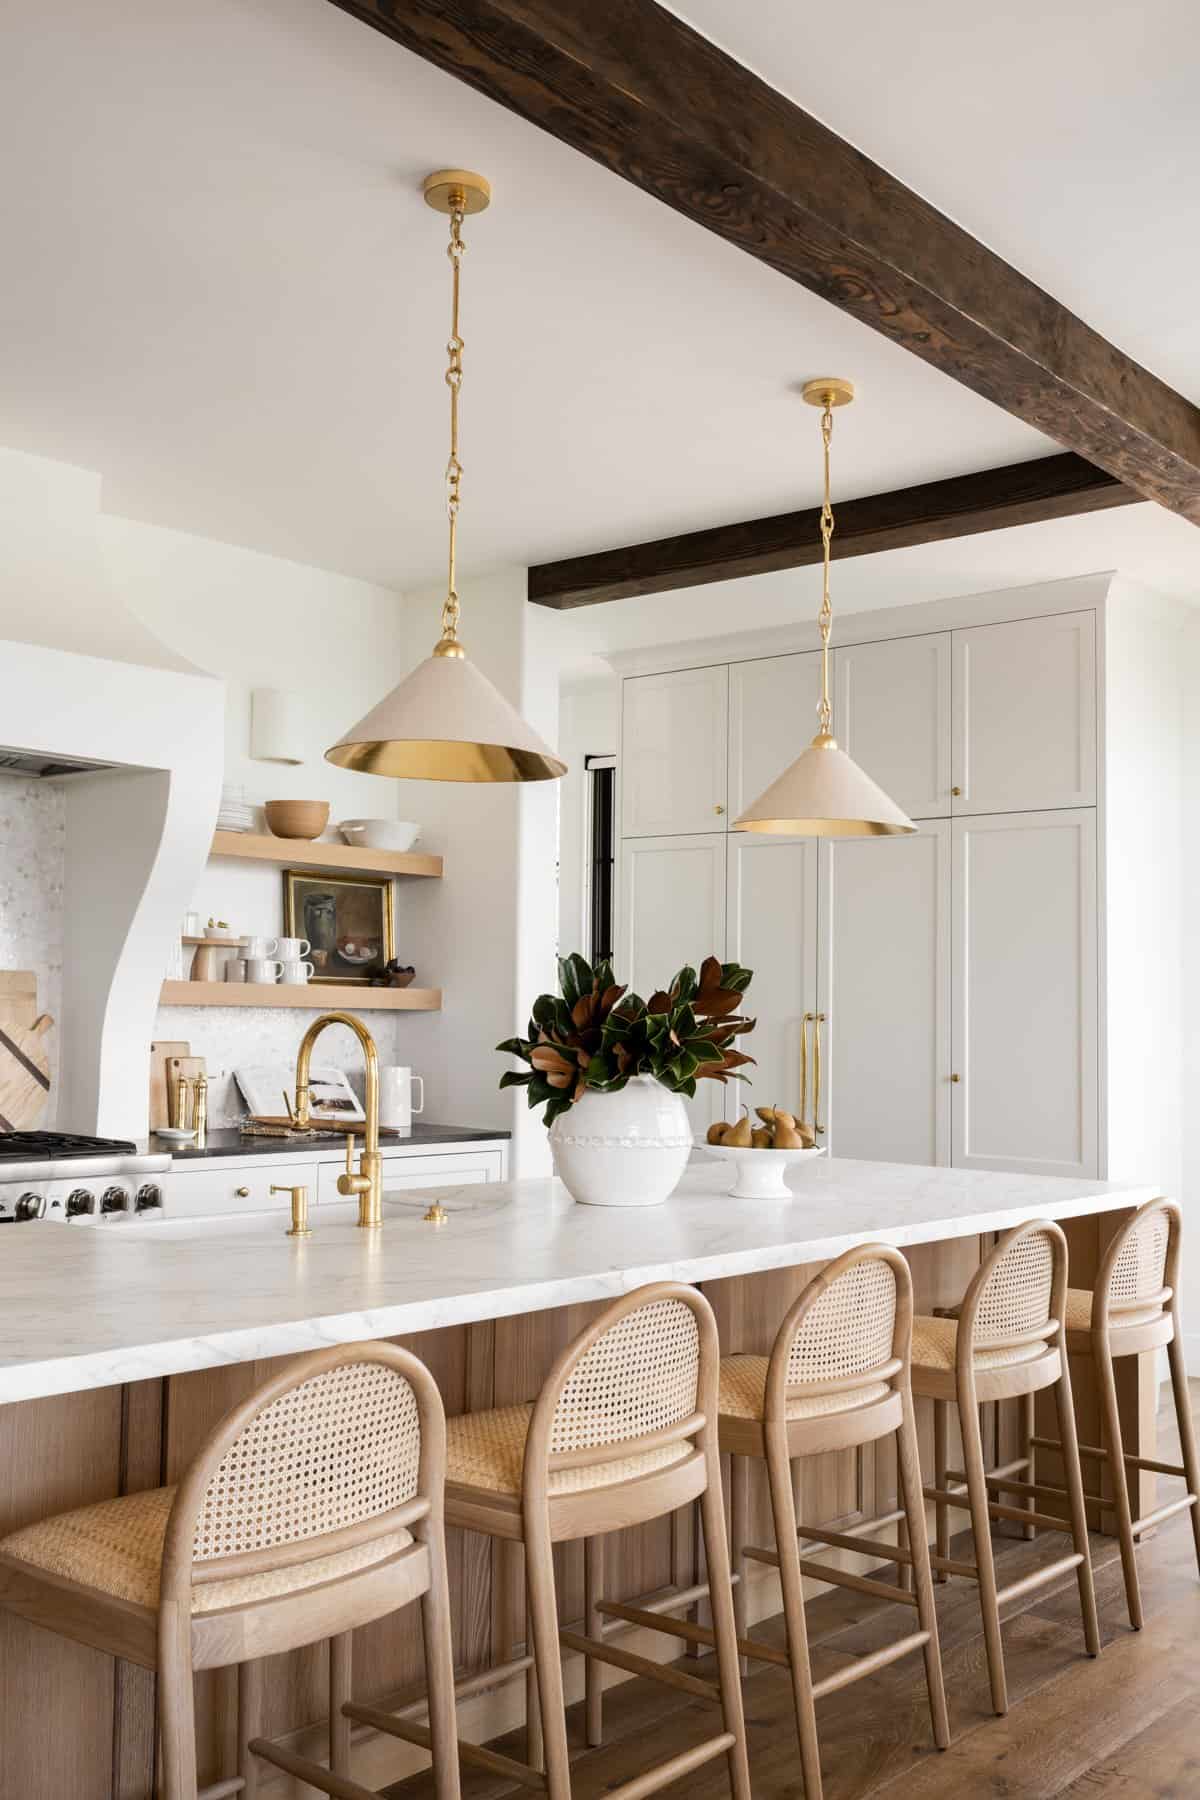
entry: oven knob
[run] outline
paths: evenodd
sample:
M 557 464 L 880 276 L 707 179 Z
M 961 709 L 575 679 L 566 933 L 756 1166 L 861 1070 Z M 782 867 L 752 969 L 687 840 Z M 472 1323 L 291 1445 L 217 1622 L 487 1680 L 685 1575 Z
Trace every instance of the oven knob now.
M 81 1187 L 71 1191 L 67 1198 L 66 1207 L 67 1218 L 72 1218 L 94 1214 L 96 1205 L 94 1193 Z
M 122 1188 L 114 1186 L 106 1189 L 103 1194 L 101 1201 L 101 1213 L 106 1214 L 128 1210 L 128 1196 Z
M 29 1221 L 39 1219 L 44 1215 L 46 1208 L 45 1197 L 32 1192 L 26 1192 L 16 1201 L 15 1216 L 17 1221 Z
M 138 1189 L 135 1202 L 135 1208 L 138 1213 L 149 1210 L 162 1208 L 163 1203 L 161 1189 L 156 1184 L 147 1184 Z

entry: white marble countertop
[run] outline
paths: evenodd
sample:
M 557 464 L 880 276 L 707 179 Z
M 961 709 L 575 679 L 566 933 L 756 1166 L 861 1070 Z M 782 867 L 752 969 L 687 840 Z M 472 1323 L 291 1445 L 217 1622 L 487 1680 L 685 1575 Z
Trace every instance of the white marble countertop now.
M 1063 1219 L 1132 1206 L 1154 1196 L 1155 1188 L 1035 1176 L 823 1159 L 794 1170 L 790 1201 L 732 1201 L 728 1165 L 696 1163 L 666 1205 L 647 1209 L 578 1207 L 553 1179 L 441 1188 L 390 1198 L 382 1232 L 359 1232 L 352 1203 L 315 1208 L 311 1239 L 288 1240 L 279 1212 L 208 1221 L 128 1223 L 95 1228 L 15 1226 L 0 1237 L 0 1404 L 615 1296 L 649 1281 L 672 1278 L 693 1282 L 828 1259 L 869 1240 L 905 1247 L 1003 1229 L 1037 1216 Z M 452 1216 L 441 1228 L 423 1223 L 422 1214 L 436 1193 Z

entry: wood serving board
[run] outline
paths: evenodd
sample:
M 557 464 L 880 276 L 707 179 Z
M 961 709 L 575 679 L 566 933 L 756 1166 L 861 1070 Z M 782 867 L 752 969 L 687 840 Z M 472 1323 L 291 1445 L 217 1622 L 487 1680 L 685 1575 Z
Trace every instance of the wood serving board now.
M 53 1028 L 53 1021 L 49 1015 L 43 1015 L 30 1026 L 19 1024 L 10 1018 L 0 1025 L 0 1130 L 28 1130 L 38 1127 L 48 1103 L 51 1087 L 48 1036 Z

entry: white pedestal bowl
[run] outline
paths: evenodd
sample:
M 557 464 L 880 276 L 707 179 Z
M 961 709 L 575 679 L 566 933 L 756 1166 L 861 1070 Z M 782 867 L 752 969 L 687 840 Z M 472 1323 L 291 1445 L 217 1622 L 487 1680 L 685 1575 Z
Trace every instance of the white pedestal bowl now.
M 824 1147 L 791 1149 L 763 1149 L 715 1144 L 698 1141 L 696 1147 L 714 1159 L 733 1164 L 735 1173 L 734 1185 L 728 1190 L 731 1197 L 745 1199 L 782 1199 L 795 1197 L 786 1182 L 786 1171 L 791 1167 L 825 1154 Z

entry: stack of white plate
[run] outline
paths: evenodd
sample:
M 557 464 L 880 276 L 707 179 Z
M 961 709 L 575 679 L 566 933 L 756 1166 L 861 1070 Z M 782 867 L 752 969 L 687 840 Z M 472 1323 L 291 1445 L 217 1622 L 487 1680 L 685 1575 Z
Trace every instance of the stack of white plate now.
M 253 804 L 247 800 L 245 787 L 235 784 L 224 784 L 216 828 L 223 831 L 249 832 L 254 830 L 256 822 L 256 810 Z

